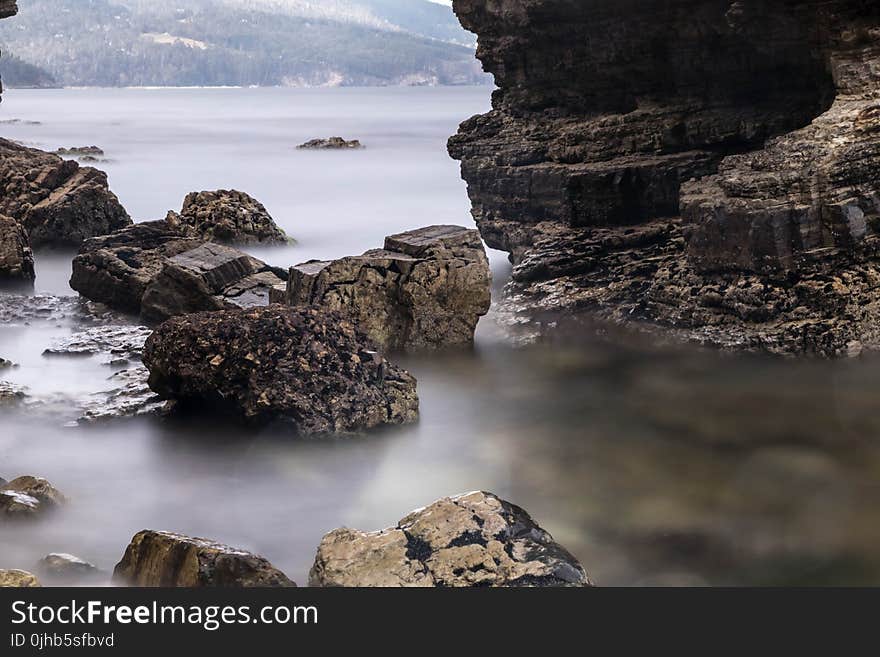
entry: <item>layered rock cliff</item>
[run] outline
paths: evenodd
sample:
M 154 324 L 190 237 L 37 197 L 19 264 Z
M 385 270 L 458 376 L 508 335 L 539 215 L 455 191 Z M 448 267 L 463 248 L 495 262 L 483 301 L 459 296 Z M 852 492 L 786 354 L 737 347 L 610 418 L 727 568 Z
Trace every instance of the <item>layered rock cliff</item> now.
M 16 0 L 0 0 L 0 19 L 11 17 L 17 13 L 18 9 Z M 0 96 L 2 96 L 2 81 L 0 81 Z
M 477 223 L 488 245 L 508 251 L 514 263 L 512 297 L 528 310 L 556 310 L 673 331 L 683 337 L 732 347 L 836 355 L 879 345 L 880 295 L 874 292 L 880 273 L 875 226 L 880 218 L 880 5 L 864 0 L 499 0 L 455 0 L 455 9 L 465 26 L 479 35 L 478 56 L 498 84 L 491 113 L 468 120 L 450 141 L 450 154 L 461 161 Z

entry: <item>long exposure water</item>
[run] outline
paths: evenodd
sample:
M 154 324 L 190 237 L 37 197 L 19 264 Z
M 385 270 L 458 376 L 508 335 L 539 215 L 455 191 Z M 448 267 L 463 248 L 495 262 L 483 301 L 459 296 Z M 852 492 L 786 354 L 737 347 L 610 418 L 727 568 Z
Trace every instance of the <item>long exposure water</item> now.
M 524 507 L 581 561 L 599 584 L 880 584 L 880 412 L 880 363 L 870 358 L 838 363 L 784 361 L 654 345 L 644 339 L 591 332 L 532 347 L 516 346 L 492 313 L 480 325 L 474 352 L 406 358 L 401 362 L 419 378 L 421 423 L 356 438 L 302 440 L 278 433 L 233 427 L 205 418 L 177 421 L 147 418 L 71 427 L 65 417 L 32 407 L 23 412 L 0 408 L 0 477 L 34 474 L 48 478 L 72 500 L 66 511 L 36 524 L 0 526 L 0 568 L 29 568 L 48 552 L 72 552 L 110 572 L 134 533 L 148 527 L 207 537 L 259 552 L 303 585 L 321 536 L 338 525 L 377 530 L 441 496 L 477 489 L 490 490 Z M 260 199 L 297 244 L 250 252 L 276 265 L 354 254 L 379 246 L 386 234 L 434 223 L 471 224 L 466 190 L 444 144 L 462 119 L 488 108 L 488 88 L 443 89 L 231 89 L 7 91 L 0 109 L 0 135 L 45 149 L 96 144 L 106 150 L 111 187 L 136 220 L 161 218 L 191 190 L 237 188 Z M 42 398 L 69 398 L 92 393 L 110 373 L 97 358 L 47 358 L 42 352 L 52 341 L 78 329 L 76 321 L 11 321 L 0 323 L 0 355 L 21 365 L 0 375 Z M 36 293 L 68 296 L 71 253 L 38 253 Z M 294 149 L 308 138 L 336 135 L 363 140 L 365 150 L 325 154 Z M 496 297 L 509 274 L 503 254 L 492 253 Z

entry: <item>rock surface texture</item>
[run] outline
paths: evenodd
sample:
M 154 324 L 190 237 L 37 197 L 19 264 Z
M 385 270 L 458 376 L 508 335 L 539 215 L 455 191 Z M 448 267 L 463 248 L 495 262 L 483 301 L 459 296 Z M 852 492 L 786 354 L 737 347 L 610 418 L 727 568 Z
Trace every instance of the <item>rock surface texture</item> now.
M 0 519 L 26 519 L 41 516 L 62 506 L 67 503 L 67 499 L 45 479 L 31 476 L 22 476 L 0 485 Z
M 32 247 L 53 246 L 77 246 L 90 237 L 106 234 L 131 224 L 130 218 L 113 193 L 109 191 L 106 173 L 90 167 L 81 167 L 76 162 L 0 139 L 0 214 L 13 218 L 26 230 Z
M 172 319 L 159 326 L 146 343 L 143 360 L 150 372 L 149 386 L 163 398 L 180 402 L 178 406 L 205 407 L 253 422 L 290 424 L 299 434 L 349 433 L 389 424 L 404 424 L 417 420 L 418 406 L 415 378 L 384 360 L 348 318 L 313 308 L 294 309 L 276 304 L 263 308 L 192 314 Z
M 179 232 L 186 236 L 224 243 L 248 244 L 287 243 L 287 236 L 276 224 L 263 205 L 248 194 L 235 190 L 218 190 L 214 191 L 193 192 L 187 195 L 180 212 L 169 212 L 165 220 L 171 229 Z
M 22 225 L 10 217 L 0 215 L 0 286 L 15 286 L 22 285 L 31 286 L 35 278 L 34 259 L 27 233 Z
M 338 136 L 336 137 L 312 139 L 296 147 L 301 150 L 334 150 L 357 149 L 364 148 L 359 140 L 347 140 Z
M 529 318 L 551 313 L 611 320 L 728 348 L 838 356 L 880 347 L 877 232 L 880 208 L 880 4 L 863 0 L 695 0 L 606 2 L 597 0 L 455 0 L 454 7 L 465 26 L 479 35 L 478 56 L 497 82 L 492 112 L 466 121 L 448 147 L 461 164 L 478 226 L 488 245 L 508 251 L 515 266 L 508 304 Z
M 576 559 L 533 521 L 524 510 L 489 493 L 476 492 L 452 498 L 444 498 L 403 518 L 396 527 L 371 533 L 348 529 L 338 529 L 326 535 L 319 546 L 315 562 L 310 573 L 310 585 L 328 587 L 566 587 L 591 586 L 590 579 Z
M 0 569 L 0 587 L 5 588 L 34 588 L 42 586 L 36 576 L 28 572 L 20 570 L 6 570 Z
M 294 306 L 313 305 L 336 311 L 342 311 L 355 318 L 359 328 L 385 351 L 436 349 L 442 347 L 472 344 L 478 319 L 489 311 L 491 300 L 491 277 L 487 258 L 478 232 L 455 226 L 432 226 L 385 238 L 384 248 L 332 261 L 304 263 L 291 269 L 283 302 Z
M 134 536 L 123 557 L 114 570 L 113 580 L 117 584 L 142 587 L 171 587 L 190 588 L 213 587 L 229 588 L 250 587 L 290 587 L 296 585 L 265 559 L 249 552 L 211 541 L 168 532 L 143 530 Z

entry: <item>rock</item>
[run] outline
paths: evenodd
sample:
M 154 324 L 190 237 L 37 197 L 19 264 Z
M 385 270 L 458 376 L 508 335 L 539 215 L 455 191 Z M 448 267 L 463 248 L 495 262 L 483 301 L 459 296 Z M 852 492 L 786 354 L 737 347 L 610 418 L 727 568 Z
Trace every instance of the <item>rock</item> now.
M 4 139 L 0 139 L 0 188 L 4 192 L 0 197 L 0 215 L 11 217 L 27 231 L 31 247 L 56 246 L 77 246 L 90 237 L 106 234 L 131 224 L 130 218 L 115 196 L 109 191 L 106 174 L 96 169 L 79 166 L 76 162 L 34 149 L 28 148 Z
M 0 0 L 0 19 L 9 17 L 15 15 L 17 12 L 17 5 L 16 0 Z
M 82 413 L 77 419 L 77 423 L 92 423 L 160 413 L 165 409 L 165 402 L 150 389 L 148 383 L 149 372 L 143 367 L 134 367 L 116 372 L 107 379 L 110 387 L 94 393 L 79 401 L 78 405 Z
M 100 156 L 104 156 L 105 154 L 104 150 L 96 146 L 86 146 L 82 147 L 60 148 L 52 153 L 59 156 L 68 156 L 78 158 L 91 158 L 95 159 Z
M 452 498 L 444 498 L 403 518 L 395 528 L 370 533 L 349 529 L 337 529 L 323 538 L 310 574 L 310 585 L 326 587 L 569 587 L 592 586 L 591 581 L 578 561 L 533 521 L 524 510 L 489 493 L 476 492 Z
M 150 372 L 149 385 L 162 399 L 177 400 L 190 407 L 205 407 L 257 423 L 282 422 L 303 435 L 358 432 L 387 424 L 406 424 L 418 419 L 418 401 L 414 377 L 384 360 L 349 319 L 313 308 L 292 308 L 274 305 L 264 308 L 192 314 L 171 319 L 158 327 L 147 341 L 143 359 Z
M 168 259 L 199 246 L 202 240 L 184 237 L 170 229 L 164 220 L 137 224 L 122 230 L 86 241 L 73 261 L 73 271 L 70 284 L 73 289 L 89 299 L 103 303 L 113 308 L 130 313 L 140 313 L 142 298 L 148 286 L 160 272 Z
M 55 340 L 52 345 L 44 350 L 43 355 L 48 356 L 99 356 L 103 364 L 118 366 L 133 363 L 140 363 L 144 343 L 152 331 L 148 327 L 132 325 L 108 325 L 94 327 L 76 332 L 69 336 Z
M 116 584 L 144 587 L 180 587 L 185 588 L 218 587 L 291 587 L 297 585 L 265 559 L 249 552 L 204 539 L 190 537 L 169 532 L 144 530 L 134 536 L 122 559 L 115 568 L 113 578 Z
M 14 368 L 18 366 L 11 361 L 0 357 L 0 370 Z
M 268 305 L 270 288 L 283 283 L 286 273 L 270 266 L 238 250 L 219 244 L 207 243 L 168 259 L 157 277 L 147 287 L 142 300 L 141 318 L 146 322 L 157 323 L 174 316 L 200 311 L 248 308 Z
M 28 287 L 32 286 L 35 279 L 34 259 L 27 234 L 23 227 L 12 218 L 0 215 L 0 287 L 23 285 Z
M 43 515 L 49 512 L 53 511 L 67 503 L 67 499 L 45 479 L 31 476 L 21 476 L 0 487 L 0 516 L 8 519 L 31 518 Z
M 33 588 L 41 586 L 37 577 L 30 573 L 20 570 L 6 570 L 0 569 L 0 588 Z M 2 4 L 0 4 L 0 10 L 2 10 Z
M 355 318 L 360 329 L 385 351 L 432 349 L 449 346 L 472 344 L 478 319 L 488 312 L 491 302 L 491 275 L 485 251 L 477 231 L 454 226 L 432 226 L 386 238 L 384 248 L 333 261 L 304 263 L 291 269 L 284 301 L 292 306 L 311 305 L 348 313 Z
M 170 211 L 165 219 L 171 229 L 189 237 L 194 237 L 209 241 L 240 244 L 288 243 L 286 235 L 276 224 L 263 205 L 247 194 L 236 190 L 218 190 L 214 191 L 192 192 L 186 196 L 180 213 Z
M 560 0 L 455 0 L 454 7 L 466 28 L 479 33 L 478 55 L 499 84 L 490 113 L 467 120 L 449 144 L 450 155 L 461 160 L 475 219 L 486 243 L 511 253 L 515 280 L 506 293 L 507 305 L 517 308 L 516 322 L 546 320 L 544 327 L 600 319 L 726 348 L 836 356 L 880 349 L 880 297 L 873 282 L 880 271 L 875 227 L 880 217 L 880 49 L 880 7 L 855 0 L 800 0 L 786 4 L 683 0 L 671 8 L 660 1 L 601 5 Z
M 331 150 L 354 149 L 360 149 L 364 147 L 359 140 L 346 140 L 338 136 L 336 137 L 313 139 L 301 144 L 297 148 L 303 150 Z
M 35 569 L 46 582 L 57 585 L 74 585 L 90 583 L 92 584 L 103 579 L 105 575 L 96 566 L 70 554 L 62 553 L 52 553 L 40 560 Z
M 9 406 L 17 404 L 26 398 L 27 396 L 26 388 L 13 384 L 9 382 L 0 380 L 0 407 Z

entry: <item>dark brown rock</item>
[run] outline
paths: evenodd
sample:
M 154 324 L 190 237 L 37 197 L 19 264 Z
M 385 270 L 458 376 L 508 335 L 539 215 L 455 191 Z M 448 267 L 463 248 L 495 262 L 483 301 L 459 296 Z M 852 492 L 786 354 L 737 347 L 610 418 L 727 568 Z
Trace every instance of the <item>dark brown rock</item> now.
M 38 150 L 25 147 L 4 139 L 0 139 L 0 214 L 11 217 L 26 229 L 33 249 L 45 246 L 77 246 L 90 237 L 106 234 L 131 224 L 130 218 L 115 196 L 109 191 L 106 173 Z
M 191 537 L 169 532 L 144 530 L 134 536 L 122 559 L 115 568 L 113 578 L 115 583 L 128 586 L 197 588 L 208 587 L 230 588 L 251 587 L 291 587 L 297 585 L 264 558 L 246 551 L 204 539 Z
M 346 317 L 313 308 L 291 308 L 273 304 L 265 308 L 190 314 L 172 319 L 159 326 L 146 343 L 143 360 L 150 372 L 149 384 L 162 398 L 178 400 L 183 408 L 205 407 L 257 423 L 278 422 L 289 424 L 299 434 L 350 433 L 390 424 L 402 424 L 415 421 L 419 412 L 415 378 L 384 360 Z
M 180 213 L 170 211 L 165 219 L 171 229 L 189 237 L 194 237 L 209 241 L 233 244 L 283 244 L 288 242 L 286 235 L 276 224 L 263 205 L 246 193 L 235 190 L 219 190 L 215 191 L 192 192 L 186 196 Z
M 310 586 L 335 587 L 572 587 L 592 586 L 591 581 L 578 561 L 532 520 L 524 510 L 489 493 L 476 492 L 456 497 L 442 499 L 403 518 L 396 527 L 371 533 L 348 529 L 337 529 L 323 538 L 310 574 Z
M 341 137 L 336 137 L 312 139 L 296 147 L 301 150 L 334 150 L 357 149 L 364 148 L 359 140 L 346 140 Z
M 0 286 L 32 286 L 35 277 L 33 252 L 25 229 L 16 221 L 12 218 L 0 215 Z
M 141 305 L 141 316 L 146 322 L 157 323 L 174 316 L 200 311 L 258 307 L 268 305 L 270 289 L 284 283 L 285 272 L 268 266 L 261 261 L 233 248 L 219 244 L 207 243 L 167 259 L 160 272 L 145 290 Z
M 354 317 L 360 329 L 385 351 L 431 349 L 472 344 L 478 319 L 489 311 L 491 300 L 490 288 L 491 276 L 485 251 L 477 231 L 454 226 L 431 226 L 386 238 L 384 249 L 369 251 L 361 256 L 348 257 L 333 261 L 304 263 L 291 269 L 284 301 L 292 306 L 313 305 L 336 311 L 343 311 Z

